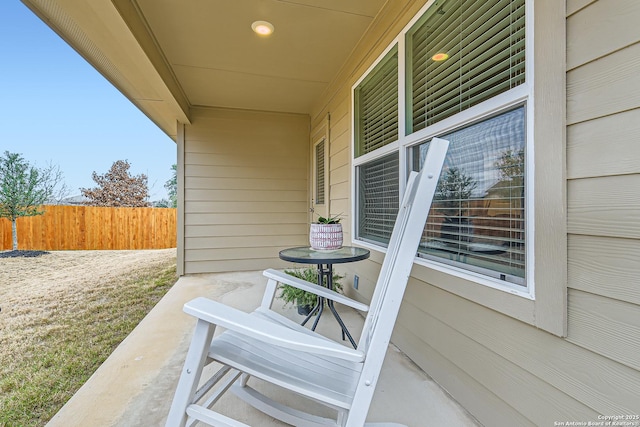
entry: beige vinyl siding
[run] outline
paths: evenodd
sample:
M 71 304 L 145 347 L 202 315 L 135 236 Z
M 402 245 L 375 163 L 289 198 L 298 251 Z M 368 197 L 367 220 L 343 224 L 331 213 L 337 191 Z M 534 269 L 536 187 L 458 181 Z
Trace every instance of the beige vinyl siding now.
M 446 384 L 439 381 L 440 385 L 457 391 L 453 397 L 459 402 L 464 402 L 464 408 L 479 420 L 491 420 L 491 424 L 484 424 L 488 426 L 507 426 L 534 427 L 535 425 L 525 418 L 514 408 L 503 405 L 500 398 L 486 391 L 484 386 L 422 340 L 414 335 L 401 325 L 397 324 L 394 330 L 393 342 L 408 354 L 412 355 L 412 360 L 427 372 L 443 372 L 449 377 Z
M 569 250 L 570 256 L 568 268 L 571 289 L 640 306 L 640 286 L 638 286 L 640 275 L 640 245 L 636 239 L 622 239 L 614 237 L 605 237 L 586 235 L 574 234 L 569 236 Z
M 567 175 L 569 179 L 636 173 L 640 168 L 640 155 L 629 155 L 638 149 L 638 140 L 640 136 L 640 109 L 636 108 L 611 115 L 600 117 L 571 125 L 567 130 L 568 142 Z M 592 159 L 598 159 L 595 163 Z M 609 141 L 616 141 L 610 144 Z
M 594 2 L 598 1 L 596 0 L 566 0 L 567 15 L 570 15 Z
M 640 413 L 640 402 L 637 391 L 640 387 L 640 291 L 637 285 L 640 281 L 640 192 L 640 148 L 638 144 L 640 109 L 640 32 L 636 29 L 640 18 L 640 3 L 632 0 L 600 0 L 569 15 L 567 21 L 568 37 L 567 71 L 568 138 L 567 147 L 569 260 L 568 265 L 569 308 L 569 334 L 566 340 L 603 358 L 609 367 L 619 368 L 628 377 L 636 391 L 629 391 L 634 401 L 620 413 Z M 605 370 L 596 369 L 593 374 L 608 375 Z
M 637 101 L 640 96 L 640 87 L 636 87 L 633 83 L 640 72 L 640 45 L 633 44 L 603 58 L 599 58 L 569 71 L 568 76 L 568 124 L 573 124 L 637 108 Z
M 568 302 L 568 337 L 561 338 L 513 318 L 522 308 L 504 315 L 446 290 L 464 285 L 447 275 L 415 265 L 392 340 L 485 426 L 553 426 L 555 422 L 598 421 L 598 415 L 640 415 L 640 286 L 640 143 L 640 34 L 635 23 L 640 22 L 640 3 L 633 0 L 568 0 L 567 5 L 567 77 L 567 145 L 566 149 L 568 257 L 567 270 Z M 351 153 L 346 159 L 338 154 L 347 147 L 350 153 L 352 116 L 349 89 L 424 2 L 390 2 L 354 54 L 354 61 L 344 68 L 331 93 L 320 102 L 312 121 L 331 114 L 331 176 L 332 200 L 351 205 Z M 346 293 L 365 302 L 371 297 L 383 254 L 373 251 L 369 260 L 340 267 L 346 274 Z M 359 275 L 359 290 L 352 289 L 353 274 Z
M 569 180 L 568 185 L 569 192 L 568 205 L 568 211 L 573 220 L 569 222 L 569 233 L 602 236 L 640 239 L 640 199 L 638 190 L 640 189 L 640 173 L 613 176 L 593 177 Z
M 596 59 L 611 55 L 616 51 L 631 45 L 638 41 L 638 16 L 640 5 L 636 0 L 600 0 L 596 2 L 588 1 L 569 0 L 567 14 L 569 15 L 568 24 L 570 31 L 582 34 L 579 38 L 568 37 L 567 69 L 571 70 Z M 584 3 L 581 7 L 571 10 L 570 4 Z
M 303 115 L 271 113 L 218 109 L 195 109 L 192 113 L 192 124 L 184 127 L 184 270 L 186 274 L 195 273 L 250 270 L 284 266 L 278 258 L 278 252 L 283 248 L 305 244 L 308 232 L 309 118 Z

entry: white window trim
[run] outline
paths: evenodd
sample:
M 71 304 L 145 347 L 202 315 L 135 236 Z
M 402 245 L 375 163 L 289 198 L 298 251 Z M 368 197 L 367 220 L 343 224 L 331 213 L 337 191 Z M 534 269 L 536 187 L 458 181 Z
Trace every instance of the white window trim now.
M 460 113 L 405 137 L 406 114 L 405 81 L 405 34 L 435 1 L 427 2 L 355 83 L 352 87 L 351 123 L 355 123 L 355 107 L 354 90 L 394 45 L 398 45 L 399 98 L 398 119 L 399 140 L 374 152 L 355 158 L 355 130 L 352 128 L 351 159 L 351 210 L 355 213 L 357 196 L 356 167 L 377 158 L 399 150 L 401 176 L 406 176 L 408 147 L 469 123 L 508 109 L 525 101 L 527 110 L 526 123 L 526 211 L 527 255 L 526 287 L 508 285 L 480 274 L 422 258 L 416 258 L 415 264 L 424 268 L 414 269 L 414 276 L 426 282 L 533 325 L 559 336 L 566 336 L 567 312 L 566 281 L 567 258 L 566 249 L 566 207 L 565 150 L 566 111 L 565 5 L 555 0 L 526 0 L 526 79 L 525 83 Z M 353 238 L 353 243 L 378 252 L 387 252 L 383 247 Z M 546 165 L 544 175 L 536 176 L 535 163 Z M 543 31 L 533 32 L 534 21 L 545 27 Z M 356 231 L 356 215 L 351 215 L 351 229 Z M 400 178 L 400 187 L 404 187 L 405 181 Z

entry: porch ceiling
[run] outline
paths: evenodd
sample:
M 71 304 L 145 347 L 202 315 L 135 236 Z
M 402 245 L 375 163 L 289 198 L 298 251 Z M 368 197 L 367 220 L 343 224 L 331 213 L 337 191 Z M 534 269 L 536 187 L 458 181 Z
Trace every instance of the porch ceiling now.
M 189 121 L 189 109 L 194 106 L 221 107 L 310 114 L 313 105 L 336 75 L 387 0 L 376 0 L 105 0 L 22 0 L 37 14 L 153 120 L 170 135 L 175 135 L 175 121 Z M 269 37 L 259 37 L 251 31 L 251 23 L 258 20 L 266 20 L 274 25 L 276 31 Z

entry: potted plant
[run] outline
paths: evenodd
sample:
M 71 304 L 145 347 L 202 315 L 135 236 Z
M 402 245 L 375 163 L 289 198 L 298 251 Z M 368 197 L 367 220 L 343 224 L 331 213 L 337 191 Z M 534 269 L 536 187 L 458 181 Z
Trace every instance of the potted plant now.
M 280 287 L 281 293 L 277 296 L 285 302 L 285 306 L 290 303 L 297 306 L 299 314 L 308 315 L 315 306 L 317 302 L 317 296 L 313 293 L 302 290 L 289 285 L 283 285 Z M 313 283 L 317 283 L 318 274 L 316 269 L 312 267 L 300 268 L 302 269 L 284 270 L 287 274 Z M 333 290 L 339 292 L 343 289 L 340 280 L 344 277 L 334 273 L 333 278 Z
M 320 216 L 316 222 L 311 223 L 309 239 L 311 248 L 315 250 L 334 250 L 342 247 L 343 237 L 342 225 L 340 223 L 340 215 L 325 217 Z

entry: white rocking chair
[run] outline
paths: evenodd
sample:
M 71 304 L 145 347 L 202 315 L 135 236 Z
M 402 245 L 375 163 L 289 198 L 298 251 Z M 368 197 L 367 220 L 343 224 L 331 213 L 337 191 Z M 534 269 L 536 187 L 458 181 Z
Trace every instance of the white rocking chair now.
M 372 299 L 370 307 L 325 288 L 272 269 L 264 271 L 268 281 L 261 306 L 251 313 L 246 313 L 205 298 L 197 298 L 185 304 L 183 311 L 198 318 L 195 330 L 168 417 L 166 426 L 182 426 L 200 421 L 210 425 L 238 427 L 247 425 L 210 409 L 229 388 L 236 395 L 263 412 L 288 424 L 299 426 L 314 426 L 359 427 L 364 425 L 403 296 L 441 171 L 448 146 L 448 141 L 432 139 L 423 170 L 410 176 Z M 288 284 L 317 294 L 323 297 L 368 313 L 356 350 L 340 344 L 307 329 L 271 310 L 278 283 Z M 299 394 L 336 410 L 336 420 L 317 416 L 288 407 L 269 398 L 250 387 L 247 383 L 252 376 Z M 214 360 L 223 366 L 198 388 L 204 366 Z M 227 330 L 214 338 L 216 325 Z M 216 384 L 218 388 L 209 393 Z

